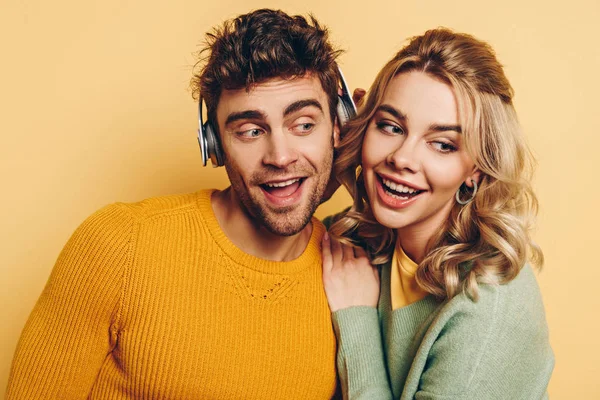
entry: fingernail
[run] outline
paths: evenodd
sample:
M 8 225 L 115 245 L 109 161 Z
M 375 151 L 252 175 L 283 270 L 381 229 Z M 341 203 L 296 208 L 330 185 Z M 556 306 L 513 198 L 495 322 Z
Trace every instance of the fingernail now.
M 323 237 L 323 240 L 326 241 L 330 240 L 329 239 L 329 236 L 327 232 L 326 231 Z

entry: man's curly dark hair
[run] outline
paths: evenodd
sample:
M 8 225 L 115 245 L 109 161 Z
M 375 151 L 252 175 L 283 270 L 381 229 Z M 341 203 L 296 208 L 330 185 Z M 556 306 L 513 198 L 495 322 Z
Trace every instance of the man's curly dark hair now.
M 280 10 L 260 9 L 227 21 L 206 35 L 206 45 L 199 53 L 199 60 L 196 65 L 197 71 L 192 78 L 191 87 L 195 99 L 202 97 L 206 104 L 209 120 L 215 121 L 217 106 L 222 90 L 251 89 L 252 85 L 277 77 L 287 79 L 311 73 L 317 76 L 328 98 L 331 118 L 334 120 L 338 98 L 338 72 L 336 60 L 341 51 L 334 48 L 329 42 L 327 29 L 321 26 L 311 14 L 308 19 L 302 16 L 290 16 Z

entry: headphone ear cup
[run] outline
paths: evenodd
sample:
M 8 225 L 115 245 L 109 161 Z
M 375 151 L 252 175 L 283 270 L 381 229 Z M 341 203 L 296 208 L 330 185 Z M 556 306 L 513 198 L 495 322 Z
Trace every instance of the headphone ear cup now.
M 207 143 L 207 150 L 208 156 L 211 160 L 213 167 L 224 166 L 224 155 L 222 151 L 219 139 L 211 124 L 207 122 L 204 127 L 204 132 L 206 137 Z

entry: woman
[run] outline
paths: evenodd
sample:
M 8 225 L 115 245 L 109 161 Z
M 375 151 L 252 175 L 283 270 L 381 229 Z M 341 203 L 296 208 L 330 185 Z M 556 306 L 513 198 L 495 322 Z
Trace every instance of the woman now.
M 435 29 L 415 38 L 383 68 L 370 89 L 366 103 L 343 137 L 335 167 L 338 179 L 353 194 L 354 206 L 346 213 L 337 217 L 323 241 L 323 277 L 338 342 L 338 370 L 346 399 L 537 399 L 547 397 L 546 389 L 554 364 L 540 292 L 528 260 L 540 267 L 544 256 L 528 234 L 537 210 L 537 201 L 530 184 L 532 158 L 521 133 L 512 101 L 513 91 L 491 47 L 475 38 L 445 29 Z

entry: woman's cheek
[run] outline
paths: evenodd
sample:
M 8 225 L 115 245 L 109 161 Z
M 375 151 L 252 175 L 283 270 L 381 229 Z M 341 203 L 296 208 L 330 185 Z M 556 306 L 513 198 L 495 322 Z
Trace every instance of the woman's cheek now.
M 437 187 L 440 190 L 455 192 L 458 189 L 464 180 L 467 170 L 459 160 L 437 160 L 425 164 L 427 169 L 425 174 L 433 187 Z

